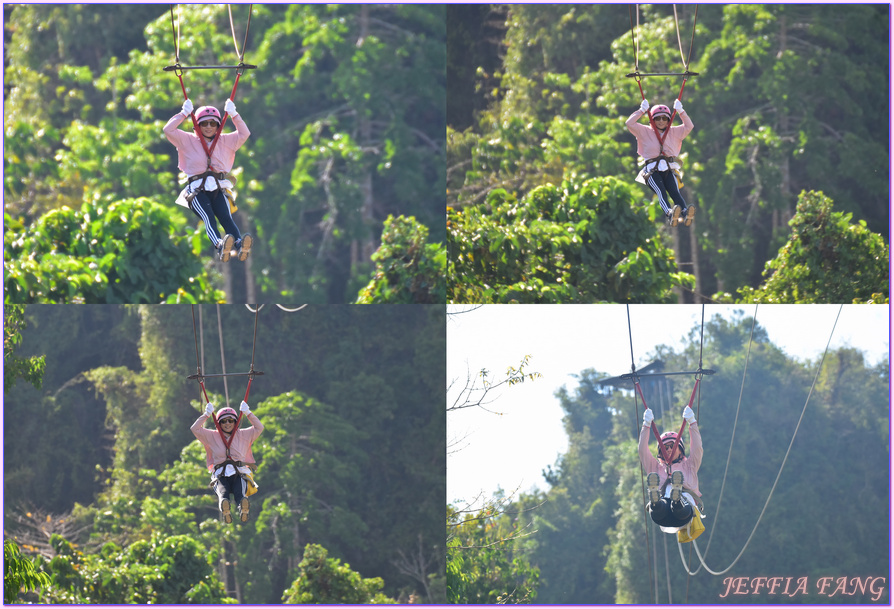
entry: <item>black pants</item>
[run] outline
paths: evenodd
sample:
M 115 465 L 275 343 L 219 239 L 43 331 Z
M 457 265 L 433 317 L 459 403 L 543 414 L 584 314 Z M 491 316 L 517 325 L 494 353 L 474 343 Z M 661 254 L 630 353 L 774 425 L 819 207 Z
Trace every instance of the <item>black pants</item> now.
M 234 504 L 230 507 L 233 509 L 240 504 L 243 497 L 243 480 L 240 473 L 230 476 L 218 476 L 213 484 L 213 488 L 218 497 L 220 506 L 223 500 L 228 499 L 231 493 L 234 497 Z
M 680 206 L 682 210 L 686 211 L 687 205 L 678 188 L 676 178 L 672 170 L 653 172 L 646 180 L 647 185 L 658 195 L 659 202 L 666 216 L 672 210 L 672 206 L 668 201 L 668 194 L 675 204 Z
M 693 516 L 693 508 L 687 501 L 683 500 L 672 503 L 669 498 L 663 498 L 656 503 L 650 505 L 650 515 L 653 521 L 660 526 L 669 527 L 682 527 L 687 525 Z
M 218 231 L 216 218 L 221 224 L 226 233 L 233 235 L 237 241 L 241 239 L 241 234 L 231 215 L 229 202 L 223 191 L 219 189 L 212 191 L 199 191 L 190 203 L 190 209 L 204 222 L 206 233 L 214 246 L 218 247 L 221 241 L 221 237 Z

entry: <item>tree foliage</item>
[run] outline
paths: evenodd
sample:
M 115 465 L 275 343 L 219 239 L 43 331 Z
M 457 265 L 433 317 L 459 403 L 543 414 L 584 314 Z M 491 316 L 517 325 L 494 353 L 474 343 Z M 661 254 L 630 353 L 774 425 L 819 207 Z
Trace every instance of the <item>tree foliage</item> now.
M 445 302 L 446 285 L 445 280 L 446 254 L 444 249 L 435 244 L 428 243 L 428 229 L 411 218 L 389 216 L 386 220 L 379 248 L 371 257 L 376 266 L 372 280 L 359 294 L 357 304 L 436 304 Z
M 116 201 L 107 205 L 100 202 L 86 203 L 76 212 L 66 207 L 49 212 L 27 227 L 5 215 L 8 229 L 4 237 L 4 297 L 6 303 L 68 303 L 93 304 L 216 301 L 224 296 L 208 284 L 198 255 L 202 237 L 197 230 L 185 235 L 185 221 L 147 198 Z
M 485 207 L 468 207 L 448 211 L 449 302 L 504 303 L 568 303 L 666 301 L 670 287 L 691 284 L 686 274 L 674 272 L 674 255 L 663 243 L 647 213 L 631 204 L 638 198 L 633 188 L 614 178 L 539 186 L 519 200 L 505 190 L 492 190 Z
M 882 236 L 868 231 L 865 220 L 855 224 L 851 222 L 852 214 L 832 211 L 832 201 L 820 192 L 801 193 L 796 214 L 789 223 L 792 228 L 792 234 L 788 242 L 780 249 L 776 258 L 767 262 L 765 273 L 767 279 L 758 289 L 742 288 L 743 302 L 798 303 L 833 303 L 851 300 L 855 303 L 867 302 L 888 303 L 890 251 Z
M 225 596 L 222 584 L 214 575 L 213 569 L 200 544 L 187 535 L 164 537 L 153 535 L 149 540 L 139 541 L 123 549 L 111 542 L 104 545 L 98 554 L 85 554 L 68 541 L 56 535 L 50 540 L 57 554 L 42 566 L 51 581 L 41 592 L 40 603 L 67 604 L 187 604 L 230 603 L 235 601 Z
M 340 560 L 328 557 L 327 549 L 315 544 L 309 544 L 304 550 L 302 560 L 298 567 L 298 576 L 291 586 L 283 595 L 282 601 L 287 604 L 393 604 L 397 602 L 380 592 L 383 585 L 381 578 L 364 578 L 358 573 L 351 570 L 350 565 L 342 564 Z
M 448 601 L 457 604 L 527 604 L 536 600 L 539 577 L 539 569 L 531 564 L 525 552 L 513 549 L 513 541 L 524 533 L 519 529 L 518 518 L 494 508 L 502 503 L 498 501 L 491 506 L 474 513 L 448 505 L 447 523 L 448 529 Z
M 45 356 L 32 356 L 24 358 L 16 356 L 15 352 L 22 340 L 21 332 L 26 324 L 24 316 L 24 307 L 19 305 L 6 305 L 4 309 L 4 392 L 8 392 L 19 379 L 25 380 L 37 389 L 41 388 L 42 381 L 46 363 Z
M 31 559 L 23 556 L 17 544 L 12 539 L 4 539 L 4 604 L 14 604 L 21 592 L 35 590 L 50 585 L 50 578 L 44 573 L 38 571 Z

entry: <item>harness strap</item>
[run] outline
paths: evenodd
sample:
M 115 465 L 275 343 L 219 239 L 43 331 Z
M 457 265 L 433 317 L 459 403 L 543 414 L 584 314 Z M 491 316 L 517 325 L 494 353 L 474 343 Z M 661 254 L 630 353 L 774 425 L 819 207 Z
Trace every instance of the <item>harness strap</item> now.
M 647 165 L 653 162 L 657 162 L 664 159 L 668 163 L 677 162 L 677 158 L 674 156 L 659 155 L 659 156 L 652 158 L 644 160 L 644 164 Z
M 247 467 L 253 471 L 257 469 L 257 463 L 252 463 L 240 461 L 235 461 L 230 458 L 228 458 L 221 463 L 213 465 L 215 471 L 219 468 L 228 465 L 232 465 L 235 467 Z
M 218 180 L 226 179 L 227 175 L 225 172 L 215 172 L 210 170 L 201 174 L 190 176 L 186 179 L 190 182 L 199 179 L 203 179 L 209 177 L 213 177 Z
M 201 180 L 201 184 L 196 189 L 192 191 L 186 196 L 187 202 L 191 204 L 192 201 L 199 192 L 205 192 L 206 190 L 204 185 L 207 178 L 210 177 L 214 179 L 216 184 L 217 190 L 222 191 L 220 180 L 224 180 L 229 179 L 229 175 L 224 172 L 215 172 L 210 170 L 200 174 L 187 177 L 187 187 L 195 180 Z

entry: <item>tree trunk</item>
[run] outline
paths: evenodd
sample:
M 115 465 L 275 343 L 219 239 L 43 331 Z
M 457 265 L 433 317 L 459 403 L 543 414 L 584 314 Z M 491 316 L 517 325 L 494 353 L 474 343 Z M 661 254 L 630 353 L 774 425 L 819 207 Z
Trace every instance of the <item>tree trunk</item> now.
M 677 262 L 678 270 L 682 270 L 680 267 L 682 266 L 681 247 L 680 237 L 678 227 L 670 227 L 673 241 L 673 249 Z M 682 287 L 676 287 L 673 289 L 677 296 L 677 302 L 681 304 L 685 302 Z

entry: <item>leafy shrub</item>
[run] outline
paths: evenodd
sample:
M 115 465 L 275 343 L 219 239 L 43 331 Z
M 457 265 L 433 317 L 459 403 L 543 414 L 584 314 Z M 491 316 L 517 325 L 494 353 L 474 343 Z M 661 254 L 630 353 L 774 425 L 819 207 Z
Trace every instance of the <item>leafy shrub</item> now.
M 207 284 L 199 256 L 202 240 L 197 231 L 186 235 L 186 219 L 178 212 L 146 198 L 118 200 L 108 205 L 97 202 L 85 202 L 77 212 L 67 207 L 50 211 L 28 227 L 5 214 L 6 230 L 4 237 L 4 303 L 130 303 L 191 302 L 215 300 L 223 297 Z
M 534 188 L 519 201 L 503 189 L 490 191 L 485 205 L 467 207 L 461 210 L 448 209 L 448 299 L 457 303 L 510 303 L 668 302 L 674 299 L 671 287 L 694 284 L 694 277 L 677 271 L 673 252 L 662 243 L 655 224 L 641 204 L 641 197 L 636 187 L 610 177 L 586 180 L 582 183 L 564 182 L 558 187 L 550 184 Z

